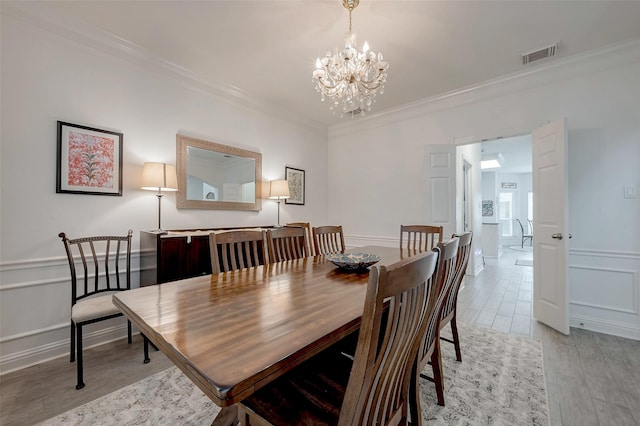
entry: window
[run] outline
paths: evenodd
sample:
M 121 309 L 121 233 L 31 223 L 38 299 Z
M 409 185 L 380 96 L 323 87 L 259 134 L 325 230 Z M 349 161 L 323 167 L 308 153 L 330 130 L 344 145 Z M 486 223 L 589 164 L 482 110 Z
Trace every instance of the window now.
M 509 237 L 513 236 L 513 200 L 514 196 L 513 192 L 499 192 L 499 207 L 498 205 L 499 220 L 502 224 L 502 236 Z

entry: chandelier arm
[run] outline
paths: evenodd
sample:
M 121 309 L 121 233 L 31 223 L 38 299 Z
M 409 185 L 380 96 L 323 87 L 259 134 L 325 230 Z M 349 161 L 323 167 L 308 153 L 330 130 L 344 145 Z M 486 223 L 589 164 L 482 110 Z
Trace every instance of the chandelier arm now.
M 370 84 L 376 83 L 376 88 L 381 85 L 381 74 L 378 74 L 373 78 L 369 80 L 366 80 L 360 79 L 360 83 L 361 83 L 369 87 Z
M 328 89 L 329 90 L 334 89 L 338 87 L 340 83 L 336 83 L 329 85 L 324 84 L 324 79 L 321 83 L 321 81 L 318 81 L 319 84 L 318 87 L 324 90 L 324 89 Z

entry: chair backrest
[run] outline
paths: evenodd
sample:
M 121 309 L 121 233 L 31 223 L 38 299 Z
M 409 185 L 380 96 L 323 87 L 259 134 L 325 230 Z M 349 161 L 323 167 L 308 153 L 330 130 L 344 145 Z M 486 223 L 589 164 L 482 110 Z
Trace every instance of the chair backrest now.
M 312 235 L 311 231 L 311 227 L 309 222 L 291 222 L 293 223 L 287 223 L 286 227 L 287 226 L 297 226 L 302 227 L 305 229 L 307 244 L 307 256 L 315 256 L 315 252 Z
M 269 261 L 272 263 L 301 258 L 308 256 L 306 234 L 304 227 L 285 227 L 270 229 L 267 232 L 267 237 L 269 256 Z
M 415 225 L 401 225 L 400 248 L 404 248 L 412 250 L 423 251 L 431 250 L 436 247 L 439 242 L 443 241 L 443 226 Z
M 453 234 L 451 238 L 459 238 L 459 243 L 456 257 L 455 276 L 453 283 L 442 308 L 441 320 L 449 315 L 456 308 L 458 293 L 466 271 L 470 255 L 473 232 L 470 231 L 462 234 Z
M 133 231 L 129 230 L 126 236 L 95 236 L 69 239 L 64 232 L 58 234 L 64 245 L 70 267 L 72 290 L 72 305 L 84 298 L 103 292 L 121 291 L 130 289 L 131 242 Z
M 345 245 L 342 226 L 321 226 L 319 227 L 313 227 L 312 231 L 315 250 L 316 255 L 322 255 L 332 253 L 344 252 L 345 248 Z
M 515 220 L 518 224 L 520 228 L 521 232 L 521 235 L 524 236 L 528 235 L 529 234 L 525 233 L 524 227 L 522 223 L 519 219 L 516 218 Z
M 428 252 L 401 261 L 388 267 L 382 266 L 373 266 L 370 272 L 360 331 L 352 368 L 341 409 L 339 425 L 381 425 L 406 423 L 410 383 L 415 371 L 416 355 L 423 337 L 428 319 L 431 315 L 429 304 L 433 276 L 437 260 L 437 252 Z
M 266 231 L 262 230 L 232 230 L 221 232 L 213 232 L 209 234 L 209 239 L 212 270 L 212 274 L 214 274 L 261 265 L 268 263 L 268 255 L 266 239 Z
M 532 234 L 533 234 L 533 221 L 531 219 L 527 219 L 529 226 L 529 233 Z
M 418 372 L 423 370 L 429 359 L 435 339 L 438 333 L 442 308 L 448 294 L 454 282 L 456 269 L 456 261 L 459 242 L 459 238 L 453 238 L 445 242 L 438 243 L 438 246 L 432 250 L 438 252 L 438 259 L 435 276 L 436 276 L 433 291 L 431 292 L 429 305 L 433 310 L 434 314 L 428 322 L 426 332 L 420 349 L 418 354 L 419 366 Z

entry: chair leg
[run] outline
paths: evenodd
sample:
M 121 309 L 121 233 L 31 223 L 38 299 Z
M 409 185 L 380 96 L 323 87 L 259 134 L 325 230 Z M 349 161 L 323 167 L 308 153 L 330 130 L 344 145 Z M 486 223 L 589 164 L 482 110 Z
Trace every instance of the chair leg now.
M 76 333 L 75 324 L 72 320 L 71 322 L 70 333 L 70 362 L 74 362 L 75 360 L 75 347 L 76 339 L 75 335 Z
M 128 344 L 131 344 L 132 342 L 132 325 L 130 321 L 131 320 L 127 320 L 128 328 Z
M 458 362 L 462 362 L 460 346 L 457 324 L 456 314 L 454 312 L 454 314 L 450 321 L 451 325 L 452 332 L 454 345 L 456 354 L 456 358 Z
M 77 383 L 76 388 L 77 390 L 82 389 L 85 385 L 83 381 L 83 369 L 82 336 L 82 325 L 76 325 L 77 355 Z
M 147 364 L 148 363 L 150 362 L 149 353 L 149 341 L 147 337 L 143 334 L 144 346 L 144 359 L 143 363 Z
M 433 380 L 435 384 L 438 403 L 441 406 L 445 406 L 444 395 L 444 384 L 442 367 L 440 346 L 439 343 L 439 339 L 436 339 L 435 348 L 431 356 L 432 367 L 433 373 Z
M 409 406 L 408 408 L 410 419 L 410 424 L 413 426 L 422 426 L 422 421 L 421 408 L 419 394 L 420 394 L 419 389 L 420 384 L 418 376 L 417 367 L 414 365 L 413 371 L 411 377 L 412 377 L 410 385 L 409 394 L 409 399 L 407 402 Z

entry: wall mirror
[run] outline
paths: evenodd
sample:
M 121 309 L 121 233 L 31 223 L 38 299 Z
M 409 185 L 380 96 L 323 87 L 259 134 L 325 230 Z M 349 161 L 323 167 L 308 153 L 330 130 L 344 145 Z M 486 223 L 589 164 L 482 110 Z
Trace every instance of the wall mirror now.
M 249 210 L 260 211 L 262 206 L 261 193 L 261 154 L 259 153 L 177 134 L 177 174 L 178 180 L 177 207 L 187 209 L 206 209 Z

